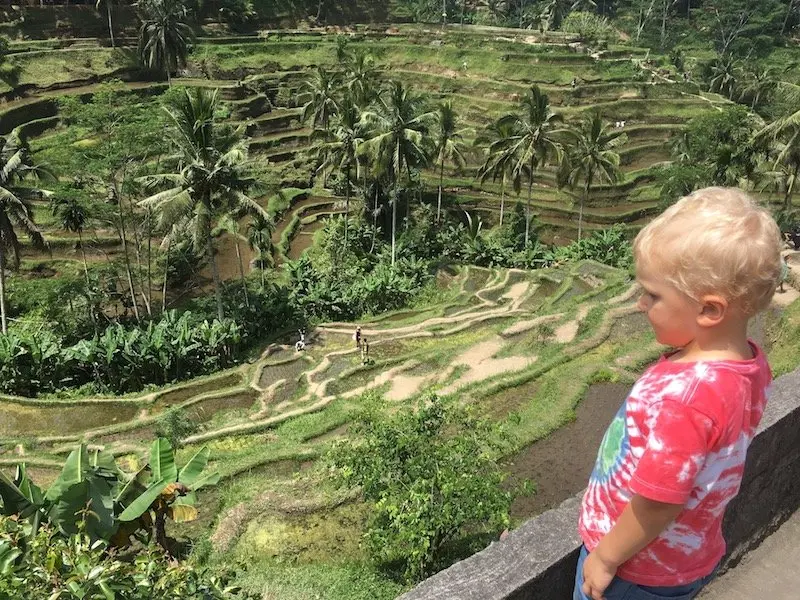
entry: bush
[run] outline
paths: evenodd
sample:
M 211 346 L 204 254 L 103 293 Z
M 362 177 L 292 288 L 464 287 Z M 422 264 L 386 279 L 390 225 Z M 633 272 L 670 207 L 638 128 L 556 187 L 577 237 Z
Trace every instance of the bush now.
M 610 266 L 622 269 L 629 269 L 633 263 L 632 245 L 627 238 L 625 227 L 619 223 L 608 229 L 597 232 L 588 237 L 564 247 L 556 248 L 551 255 L 555 262 L 566 261 L 575 261 L 588 259 L 597 261 Z
M 609 41 L 618 37 L 618 35 L 610 22 L 605 18 L 593 13 L 580 11 L 574 11 L 569 14 L 562 23 L 561 30 L 565 32 L 577 34 L 582 41 L 587 42 Z
M 31 396 L 44 392 L 52 392 L 64 387 L 77 387 L 92 381 L 100 389 L 123 393 L 139 391 L 149 384 L 159 385 L 217 371 L 233 364 L 242 336 L 242 329 L 233 321 L 201 320 L 189 311 L 179 314 L 175 311 L 168 311 L 157 321 L 152 321 L 141 327 L 127 327 L 118 323 L 111 325 L 94 338 L 81 340 L 74 345 L 64 347 L 61 339 L 46 329 L 30 333 L 13 330 L 0 338 L 0 391 L 9 394 Z
M 109 551 L 107 545 L 101 541 L 93 541 L 82 531 L 70 536 L 62 536 L 48 526 L 42 526 L 34 536 L 28 523 L 0 516 L 0 597 L 72 600 L 123 598 L 127 600 L 216 600 L 244 598 L 235 587 L 229 585 L 223 580 L 186 564 L 177 564 L 168 560 L 165 555 L 153 546 L 147 547 L 132 559 L 124 561 Z
M 508 525 L 511 494 L 500 488 L 505 476 L 494 461 L 505 438 L 502 430 L 476 418 L 464 407 L 446 405 L 434 394 L 423 398 L 415 408 L 402 409 L 391 415 L 385 414 L 378 400 L 367 398 L 368 407 L 354 423 L 351 440 L 339 442 L 333 449 L 329 458 L 341 485 L 361 488 L 364 497 L 372 506 L 366 537 L 372 556 L 379 561 L 400 563 L 408 580 L 419 580 L 441 564 L 453 542 L 468 533 L 498 531 Z

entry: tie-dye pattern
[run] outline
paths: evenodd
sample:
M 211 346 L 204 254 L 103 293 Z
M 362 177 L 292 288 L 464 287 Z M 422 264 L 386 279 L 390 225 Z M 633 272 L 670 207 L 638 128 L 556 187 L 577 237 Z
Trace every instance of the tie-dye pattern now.
M 739 491 L 747 449 L 763 413 L 771 372 L 762 351 L 751 341 L 755 358 L 747 361 L 672 362 L 666 356 L 648 369 L 636 383 L 606 432 L 583 500 L 578 529 L 589 551 L 611 530 L 634 493 L 656 501 L 683 505 L 684 509 L 673 523 L 644 549 L 619 568 L 618 576 L 638 584 L 653 586 L 678 586 L 710 574 L 725 552 L 721 523 L 726 506 Z

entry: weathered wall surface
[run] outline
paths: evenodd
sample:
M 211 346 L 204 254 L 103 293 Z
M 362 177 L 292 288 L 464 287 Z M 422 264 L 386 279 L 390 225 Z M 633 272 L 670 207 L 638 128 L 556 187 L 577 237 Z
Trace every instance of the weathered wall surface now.
M 568 600 L 572 597 L 575 565 L 580 544 L 576 528 L 580 496 L 566 500 L 559 508 L 547 512 L 527 522 L 502 541 L 428 579 L 403 596 L 401 600 Z M 724 523 L 724 533 L 729 546 L 724 568 L 734 566 L 747 551 L 759 543 L 800 507 L 800 368 L 793 373 L 780 377 L 774 382 L 769 403 L 757 435 L 750 448 L 740 494 L 729 507 Z

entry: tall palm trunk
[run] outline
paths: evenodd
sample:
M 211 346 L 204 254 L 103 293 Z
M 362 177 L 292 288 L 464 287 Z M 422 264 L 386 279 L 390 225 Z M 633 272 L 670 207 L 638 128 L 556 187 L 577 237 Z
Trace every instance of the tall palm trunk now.
M 151 221 L 152 213 L 148 208 L 147 217 L 147 286 L 148 308 L 148 314 L 150 314 L 150 310 L 152 303 L 152 223 Z
M 137 266 L 136 277 L 140 292 L 148 317 L 152 317 L 152 313 L 148 294 L 145 290 L 145 286 L 141 254 L 141 242 L 139 234 L 139 230 L 134 220 L 133 226 L 134 244 Z M 129 198 L 132 218 L 134 213 L 133 201 Z
M 500 220 L 500 226 L 504 225 L 503 224 L 504 214 L 504 205 L 505 183 L 505 172 L 502 177 L 501 184 L 501 197 Z
M 348 227 L 349 215 L 350 193 L 350 185 L 351 167 L 349 161 L 348 161 L 345 173 L 346 177 L 346 199 L 344 231 L 344 251 L 347 251 L 348 245 Z
M 527 248 L 529 243 L 530 215 L 530 208 L 532 189 L 534 164 L 534 158 L 532 154 L 530 161 L 530 167 L 528 185 L 528 191 L 525 217 L 526 221 L 525 228 L 525 248 Z
M 240 278 L 241 280 L 246 305 L 249 309 L 250 306 L 248 293 L 245 276 L 243 264 L 238 238 L 235 238 L 235 244 L 236 252 L 239 265 Z
M 89 300 L 89 315 L 95 331 L 97 333 L 97 324 L 94 310 L 93 297 L 94 296 L 91 290 L 91 286 L 87 260 L 84 245 L 82 239 L 82 228 L 78 228 L 77 231 L 79 238 L 79 243 L 81 250 L 83 264 L 87 288 L 87 293 Z
M 440 165 L 440 179 L 438 191 L 437 211 L 436 222 L 438 223 L 440 220 L 441 208 L 443 189 L 443 179 L 444 159 L 442 159 Z
M 169 265 L 170 253 L 172 242 L 172 238 L 171 234 L 168 238 L 168 244 L 166 254 L 165 264 L 165 268 L 162 291 L 162 313 L 166 312 L 167 287 L 168 279 L 168 271 Z
M 126 272 L 131 300 L 133 305 L 134 314 L 138 324 L 140 322 L 140 318 L 130 262 L 130 258 L 128 250 L 126 229 L 123 204 L 121 197 L 121 190 L 117 194 L 117 199 L 119 214 L 121 239 L 123 248 Z
M 392 217 L 391 240 L 391 265 L 394 266 L 396 257 L 396 221 L 397 205 L 399 198 L 398 182 L 396 178 L 394 186 L 392 208 Z
M 582 238 L 582 224 L 584 204 L 588 200 L 588 196 L 592 177 L 591 173 L 587 175 L 584 188 L 584 191 L 581 197 L 579 208 L 578 238 L 579 242 Z
M 110 0 L 106 0 L 107 16 L 109 30 L 111 43 L 113 49 L 115 46 L 115 41 L 112 23 L 111 4 Z
M 215 258 L 212 236 L 209 229 L 206 241 L 206 253 L 212 269 L 212 275 L 215 291 L 218 317 L 220 321 L 224 318 L 223 302 L 220 278 Z
M 800 172 L 800 164 L 797 164 L 794 168 L 793 174 L 787 187 L 787 188 L 784 200 L 784 210 L 788 216 L 788 212 L 791 208 L 792 204 L 792 199 L 795 181 L 797 180 L 798 175 Z
M 378 184 L 376 180 L 375 185 L 374 203 L 373 216 L 373 224 L 372 239 L 370 251 L 370 255 L 374 251 L 376 240 L 377 227 L 378 203 Z
M 6 296 L 5 283 L 5 255 L 2 243 L 0 243 L 0 320 L 2 332 L 3 335 L 7 334 Z

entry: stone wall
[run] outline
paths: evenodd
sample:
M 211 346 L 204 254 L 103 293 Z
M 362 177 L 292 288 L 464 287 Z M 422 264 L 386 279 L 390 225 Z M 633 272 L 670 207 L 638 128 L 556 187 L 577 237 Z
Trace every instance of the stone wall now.
M 547 512 L 525 523 L 503 540 L 435 575 L 400 598 L 406 600 L 566 600 L 571 598 L 576 560 L 580 543 L 576 528 L 580 496 L 566 500 L 559 508 Z M 793 373 L 780 377 L 774 382 L 767 408 L 757 435 L 750 447 L 742 487 L 738 496 L 729 506 L 724 523 L 724 532 L 728 545 L 728 554 L 725 559 L 723 569 L 733 567 L 748 550 L 757 545 L 800 507 L 800 368 Z

